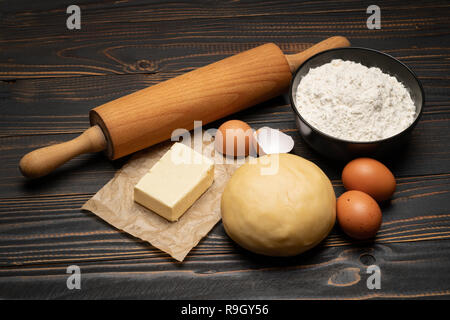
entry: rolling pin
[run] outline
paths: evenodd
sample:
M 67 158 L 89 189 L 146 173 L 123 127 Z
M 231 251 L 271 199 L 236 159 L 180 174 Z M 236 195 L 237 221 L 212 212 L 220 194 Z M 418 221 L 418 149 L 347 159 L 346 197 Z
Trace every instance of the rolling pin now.
M 194 120 L 200 120 L 205 124 L 278 96 L 288 88 L 293 73 L 305 60 L 320 52 L 329 49 L 350 46 L 349 41 L 344 37 L 336 36 L 327 39 L 298 54 L 284 55 L 280 48 L 273 43 L 265 44 L 187 73 L 177 77 L 106 103 L 91 110 L 89 114 L 91 127 L 78 137 L 70 141 L 38 149 L 26 154 L 21 160 L 19 166 L 23 176 L 34 178 L 44 176 L 74 157 L 84 153 L 105 151 L 107 156 L 113 160 L 143 149 L 170 138 L 173 131 L 178 128 L 193 129 Z

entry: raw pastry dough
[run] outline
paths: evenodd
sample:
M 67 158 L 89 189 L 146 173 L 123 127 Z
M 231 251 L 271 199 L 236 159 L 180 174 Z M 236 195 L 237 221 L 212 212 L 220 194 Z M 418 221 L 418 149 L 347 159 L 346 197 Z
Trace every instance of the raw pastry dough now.
M 255 253 L 272 256 L 290 256 L 299 254 L 315 246 L 327 236 L 335 224 L 336 214 L 336 200 L 334 191 L 330 181 L 320 168 L 310 161 L 292 154 L 273 154 L 258 158 L 257 163 L 247 163 L 237 169 L 227 184 L 223 193 L 221 201 L 221 208 L 223 223 L 227 234 L 236 242 L 243 247 Z M 268 168 L 278 168 L 274 173 L 268 174 Z

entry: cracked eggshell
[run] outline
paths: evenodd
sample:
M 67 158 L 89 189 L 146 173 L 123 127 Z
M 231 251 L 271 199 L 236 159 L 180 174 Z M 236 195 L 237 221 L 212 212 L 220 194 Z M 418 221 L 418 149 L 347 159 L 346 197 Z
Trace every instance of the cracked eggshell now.
M 253 138 L 254 147 L 257 153 L 261 156 L 268 154 L 284 153 L 288 153 L 292 150 L 294 146 L 294 142 L 292 138 L 288 135 L 284 133 L 279 130 L 268 127 L 263 127 L 253 132 L 254 140 Z

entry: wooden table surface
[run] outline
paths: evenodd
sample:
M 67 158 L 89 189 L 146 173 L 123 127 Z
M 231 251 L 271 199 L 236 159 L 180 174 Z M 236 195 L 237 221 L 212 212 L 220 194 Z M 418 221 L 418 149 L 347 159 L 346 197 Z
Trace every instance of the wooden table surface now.
M 81 30 L 68 30 L 66 8 L 75 1 L 36 1 L 2 1 L 0 7 L 0 298 L 103 298 L 200 299 L 267 298 L 271 299 L 322 298 L 450 298 L 450 3 L 446 1 L 378 1 L 381 11 L 381 30 L 368 30 L 366 8 L 374 1 L 173 1 L 124 0 L 120 1 L 76 0 L 81 9 Z M 413 69 L 425 87 L 426 99 L 423 115 L 408 145 L 385 161 L 398 179 L 398 187 L 390 204 L 383 208 L 383 224 L 374 242 L 358 242 L 350 240 L 336 227 L 323 243 L 308 253 L 291 258 L 275 259 L 254 255 L 239 248 L 227 237 L 220 222 L 191 252 L 183 263 L 179 263 L 150 245 L 114 228 L 91 213 L 80 210 L 81 205 L 100 189 L 128 159 L 109 161 L 101 153 L 78 157 L 48 177 L 30 181 L 24 180 L 17 167 L 22 155 L 36 148 L 74 138 L 88 127 L 88 110 L 100 104 L 266 42 L 275 42 L 287 53 L 296 53 L 333 34 L 347 36 L 354 46 L 370 47 L 393 55 Z M 340 176 L 343 164 L 326 159 L 312 151 L 300 138 L 291 110 L 283 96 L 232 116 L 250 123 L 253 128 L 268 126 L 280 129 L 295 139 L 293 152 L 317 163 L 332 180 L 337 196 L 343 192 Z M 366 267 L 374 263 L 381 268 L 381 290 L 368 290 Z M 68 265 L 78 265 L 81 269 L 81 290 L 69 290 L 66 285 Z

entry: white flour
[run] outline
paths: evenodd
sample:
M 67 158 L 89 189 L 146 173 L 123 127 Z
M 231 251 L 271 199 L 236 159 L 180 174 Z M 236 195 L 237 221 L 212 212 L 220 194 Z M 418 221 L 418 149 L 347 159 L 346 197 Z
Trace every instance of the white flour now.
M 359 141 L 373 141 L 390 137 L 400 132 L 406 128 L 415 120 L 415 107 L 408 91 L 396 78 L 384 73 L 378 68 L 373 67 L 369 68 L 358 63 L 337 59 L 316 68 L 311 69 L 301 81 L 297 89 L 296 96 L 297 107 L 299 112 L 306 121 L 319 130 L 329 135 L 346 140 Z

